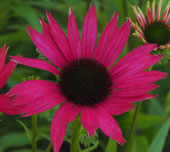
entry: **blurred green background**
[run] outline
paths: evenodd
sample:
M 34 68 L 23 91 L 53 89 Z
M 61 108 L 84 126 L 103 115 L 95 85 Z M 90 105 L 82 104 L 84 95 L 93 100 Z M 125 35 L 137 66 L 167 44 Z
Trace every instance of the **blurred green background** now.
M 37 30 L 41 32 L 41 27 L 39 21 L 41 17 L 47 21 L 45 14 L 47 10 L 51 12 L 66 33 L 67 29 L 68 6 L 71 5 L 75 15 L 80 32 L 81 34 L 81 29 L 84 18 L 91 1 L 87 0 L 0 0 L 0 46 L 1 48 L 5 42 L 9 47 L 8 56 L 20 54 L 25 57 L 29 57 L 35 58 L 39 57 L 35 47 L 33 44 L 26 31 L 27 25 L 30 25 Z M 152 93 L 160 95 L 155 99 L 143 101 L 141 110 L 137 122 L 137 130 L 135 136 L 133 148 L 132 152 L 170 152 L 170 134 L 169 130 L 170 126 L 170 121 L 169 117 L 170 111 L 170 79 L 168 78 L 157 82 L 161 86 Z M 31 118 L 20 118 L 20 116 L 10 116 L 0 113 L 0 152 L 31 152 L 31 145 L 28 137 L 25 131 L 26 130 L 31 132 Z M 126 17 L 130 17 L 135 22 L 135 18 L 130 5 L 139 5 L 145 12 L 146 4 L 146 0 L 95 0 L 91 2 L 97 5 L 98 31 L 98 38 L 102 31 L 111 18 L 115 11 L 119 13 L 119 27 L 126 21 Z M 123 151 L 123 147 L 118 146 L 115 142 L 107 137 L 98 129 L 96 135 L 90 139 L 84 129 L 82 127 L 81 146 L 84 152 L 119 152 Z M 23 81 L 29 77 L 40 77 L 40 79 L 51 80 L 55 80 L 55 77 L 49 73 L 44 71 L 31 68 L 20 65 L 18 65 L 16 69 L 1 92 L 0 93 L 7 92 L 12 87 L 18 83 Z M 38 148 L 39 152 L 45 152 L 48 148 L 51 149 L 50 140 L 50 126 L 53 115 L 57 108 L 58 107 L 53 108 L 53 109 L 38 115 Z M 133 110 L 120 116 L 115 116 L 123 132 L 125 139 L 127 139 L 129 129 L 133 114 Z M 142 44 L 138 39 L 131 34 L 127 45 L 120 57 L 125 55 L 134 48 Z M 67 128 L 67 131 L 63 145 L 60 152 L 68 152 L 70 145 L 70 139 L 73 132 L 70 123 Z M 165 72 L 170 72 L 170 63 L 167 49 L 167 58 L 163 59 L 161 63 L 157 63 L 153 68 Z M 168 2 L 168 0 L 163 0 L 163 9 Z M 134 33 L 133 29 L 131 29 L 131 33 Z M 158 0 L 156 2 L 157 5 Z

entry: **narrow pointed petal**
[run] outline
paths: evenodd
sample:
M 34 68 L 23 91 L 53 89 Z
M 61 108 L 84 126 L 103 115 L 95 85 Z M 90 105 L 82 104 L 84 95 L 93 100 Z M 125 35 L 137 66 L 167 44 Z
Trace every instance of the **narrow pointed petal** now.
M 109 137 L 111 138 L 121 145 L 123 145 L 125 143 L 125 139 L 124 139 L 120 128 L 118 124 L 114 118 L 108 113 L 103 110 L 98 108 L 96 111 L 97 111 L 98 117 L 97 117 L 99 124 L 100 129 Z
M 150 7 L 150 1 L 147 2 L 147 7 L 146 12 L 147 10 L 146 14 L 147 12 L 147 17 L 149 24 L 152 22 L 152 15 Z
M 111 44 L 113 40 L 117 31 L 118 27 L 118 14 L 116 13 L 115 12 L 111 20 L 107 25 L 104 30 L 99 40 L 95 53 L 94 58 L 99 61 L 101 61 L 103 58 L 103 54 L 104 56 L 105 52 L 108 48 L 110 44 L 110 42 Z
M 56 21 L 51 14 L 52 13 L 48 13 L 48 11 L 46 14 L 49 21 L 51 32 L 52 35 L 57 45 L 60 49 L 62 54 L 63 54 L 67 61 L 73 60 L 73 58 L 74 60 L 73 55 L 70 48 L 68 39 L 64 32 Z
M 39 59 L 28 58 L 24 58 L 19 56 L 10 56 L 12 60 L 12 61 L 28 66 L 35 68 L 36 68 L 48 71 L 56 75 L 60 74 L 59 73 L 58 69 L 54 67 L 54 66 L 47 62 Z
M 139 13 L 140 17 L 142 20 L 145 26 L 147 25 L 147 22 L 143 13 L 139 7 L 137 7 L 137 9 Z
M 129 19 L 125 24 L 122 25 L 120 29 L 119 29 L 115 35 L 114 39 L 110 45 L 106 51 L 105 49 L 105 54 L 103 56 L 102 62 L 105 66 L 109 68 L 115 61 L 119 56 L 120 54 L 123 50 L 129 37 L 131 24 L 130 23 Z
M 13 99 L 4 94 L 0 94 L 0 112 L 2 112 L 10 115 L 14 115 L 19 114 L 24 105 L 20 105 L 16 106 L 13 105 Z
M 163 73 L 159 71 L 145 71 L 147 72 L 143 72 L 129 76 L 125 77 L 119 77 L 121 78 L 114 79 L 114 86 L 115 88 L 119 88 L 130 87 L 136 85 L 141 85 L 154 82 L 164 78 L 166 78 L 167 74 L 168 73 Z
M 29 26 L 28 26 L 27 30 L 31 38 L 35 45 L 42 54 L 53 63 L 60 68 L 64 66 L 66 63 L 66 61 L 62 55 L 59 51 L 46 37 L 35 30 Z
M 114 90 L 110 93 L 112 96 L 119 97 L 130 97 L 139 96 L 143 95 L 143 94 L 151 91 L 157 88 L 159 86 L 155 84 L 144 84 L 142 85 L 138 85 L 131 87 L 125 87 L 118 90 Z
M 113 97 L 109 97 L 106 101 L 99 103 L 100 108 L 102 108 L 105 112 L 106 110 L 109 114 L 116 115 L 120 115 L 130 110 L 134 107 L 132 104 L 129 103 L 131 102 L 123 101 L 121 99 Z
M 160 0 L 157 8 L 157 17 L 156 18 L 158 22 L 160 19 L 161 10 L 162 4 L 162 0 Z
M 170 20 L 170 12 L 167 16 L 167 18 L 165 20 L 165 24 L 169 24 L 168 23 Z
M 68 36 L 69 42 L 71 49 L 74 59 L 80 58 L 81 56 L 81 40 L 78 28 L 76 22 L 74 15 L 74 14 L 71 7 L 69 7 L 69 12 L 68 27 Z
M 110 72 L 113 77 L 113 78 L 124 77 L 125 75 L 128 76 L 136 73 L 141 72 L 148 68 L 152 65 L 158 62 L 161 58 L 161 56 L 157 55 L 153 55 L 149 54 L 158 46 L 151 44 L 145 44 L 135 49 L 129 53 L 124 57 L 110 69 Z M 142 55 L 141 53 L 142 51 Z
M 162 22 L 165 22 L 166 19 L 169 11 L 170 3 L 170 2 L 169 2 L 163 13 L 162 18 Z
M 53 149 L 54 152 L 59 152 L 59 150 L 63 142 L 66 130 L 67 124 L 75 119 L 79 112 L 80 112 L 80 108 L 76 106 L 74 107 L 73 108 L 73 104 L 69 102 L 67 102 L 63 104 L 55 114 L 55 115 L 52 121 L 51 130 L 51 137 L 52 141 Z
M 94 135 L 96 131 L 96 130 L 98 127 L 99 126 L 97 120 L 97 115 L 95 111 L 92 107 L 87 107 L 83 106 L 81 112 L 81 122 L 83 126 L 87 131 L 89 135 L 90 136 Z
M 7 52 L 6 45 L 5 45 L 1 48 L 0 49 L 0 72 L 2 70 L 5 64 Z
M 9 61 L 11 62 L 8 62 L 0 73 L 0 89 L 4 86 L 10 76 L 14 70 L 17 64 L 15 62 Z
M 26 117 L 27 116 L 39 113 L 47 110 L 50 109 L 64 101 L 65 99 L 61 94 L 58 87 L 56 83 L 51 82 L 42 80 L 30 80 L 21 83 L 12 88 L 8 93 L 9 96 L 14 96 L 15 98 L 15 105 L 27 104 L 28 105 L 24 108 L 23 108 L 21 112 L 25 114 L 24 116 Z
M 152 22 L 154 22 L 155 18 L 155 0 L 153 0 L 152 5 Z
M 92 7 L 91 5 L 87 13 L 83 24 L 82 35 L 82 49 L 83 57 L 87 58 L 91 58 L 94 53 L 95 48 L 96 44 L 97 34 L 97 20 L 96 11 L 96 7 L 94 4 Z

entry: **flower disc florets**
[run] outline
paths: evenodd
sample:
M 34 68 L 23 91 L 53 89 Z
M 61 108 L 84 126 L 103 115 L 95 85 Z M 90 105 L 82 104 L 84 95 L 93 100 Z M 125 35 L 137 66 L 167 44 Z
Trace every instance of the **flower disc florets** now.
M 163 22 L 154 22 L 150 24 L 149 24 L 145 27 L 144 34 L 147 41 L 147 42 L 151 43 L 155 43 L 159 45 L 158 46 L 164 45 L 168 43 L 169 41 L 170 43 L 170 30 L 167 25 L 162 23 Z
M 59 83 L 62 94 L 66 96 L 68 100 L 74 102 L 75 104 L 92 106 L 102 101 L 108 96 L 111 89 L 112 82 L 110 74 L 104 66 L 95 60 L 82 58 L 78 60 L 72 61 L 66 66 L 65 66 L 60 75 L 60 79 L 61 79 Z

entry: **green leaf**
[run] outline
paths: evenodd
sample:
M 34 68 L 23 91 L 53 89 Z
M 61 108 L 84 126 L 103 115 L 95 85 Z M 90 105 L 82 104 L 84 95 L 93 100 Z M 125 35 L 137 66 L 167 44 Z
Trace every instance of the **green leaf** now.
M 32 139 L 30 130 L 28 128 L 22 121 L 18 120 L 17 120 L 20 125 L 21 123 L 21 125 L 24 129 L 28 138 L 30 142 L 31 143 L 32 143 Z
M 158 133 L 154 139 L 153 140 L 147 152 L 162 152 L 163 147 L 168 133 L 170 126 L 170 118 L 164 122 Z
M 16 132 L 12 132 L 8 133 L 3 136 L 1 136 L 0 141 L 0 152 L 4 152 L 5 149 L 11 147 L 9 148 L 14 147 L 25 146 L 29 144 L 29 142 L 26 135 L 24 134 L 26 133 Z
M 143 136 L 140 136 L 135 138 L 132 150 L 132 152 L 146 152 L 149 145 L 148 142 L 147 138 Z
M 110 138 L 109 139 L 105 149 L 105 152 L 116 152 L 117 150 L 117 143 L 113 140 Z

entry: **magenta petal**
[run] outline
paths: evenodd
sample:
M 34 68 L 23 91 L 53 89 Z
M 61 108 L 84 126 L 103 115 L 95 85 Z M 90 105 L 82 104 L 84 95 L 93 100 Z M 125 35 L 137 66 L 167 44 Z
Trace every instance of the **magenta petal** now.
M 51 82 L 42 80 L 30 80 L 21 83 L 17 85 L 10 90 L 8 94 L 10 96 L 14 96 L 15 98 L 15 103 L 13 104 L 18 105 L 24 104 L 28 105 L 23 108 L 21 113 L 22 113 L 26 114 L 23 116 L 27 116 L 39 113 L 47 110 L 50 109 L 64 101 L 65 99 L 60 93 L 60 92 L 56 83 Z
M 62 55 L 56 47 L 56 46 L 53 45 L 46 37 L 35 30 L 29 26 L 28 26 L 27 30 L 31 38 L 35 45 L 41 53 L 53 63 L 60 68 L 64 66 L 66 63 L 66 61 Z
M 109 23 L 108 23 L 103 32 L 99 40 L 95 53 L 94 58 L 99 61 L 102 61 L 103 57 L 103 56 L 105 53 L 105 52 L 108 48 L 110 44 L 110 42 L 111 44 L 113 40 L 117 31 L 118 25 L 118 20 L 117 22 L 118 16 L 118 14 L 114 13 L 113 17 Z
M 44 70 L 48 71 L 56 75 L 60 74 L 59 73 L 58 69 L 56 68 L 52 65 L 45 61 L 38 59 L 29 58 L 25 58 L 17 56 L 10 56 L 14 62 L 15 62 L 28 66 Z
M 8 79 L 10 75 L 11 75 L 17 64 L 11 61 L 9 62 L 8 62 L 0 73 L 0 89 L 4 86 Z
M 145 71 L 147 72 L 143 72 L 129 76 L 125 77 L 121 77 L 116 79 L 114 79 L 114 88 L 122 88 L 131 87 L 135 85 L 141 85 L 154 82 L 166 77 L 167 75 L 167 73 L 163 73 L 159 71 Z
M 13 99 L 9 97 L 6 95 L 0 94 L 0 112 L 2 112 L 10 115 L 14 115 L 19 114 L 24 105 L 16 105 L 18 106 L 13 105 Z
M 83 106 L 81 112 L 81 121 L 83 126 L 87 131 L 89 135 L 90 136 L 94 135 L 96 130 L 97 129 L 99 125 L 98 126 L 97 116 L 95 110 L 91 107 L 87 107 Z
M 6 45 L 5 45 L 1 48 L 0 49 L 0 72 L 2 70 L 5 64 L 7 52 Z
M 102 60 L 103 64 L 107 66 L 108 67 L 110 67 L 115 61 L 119 56 L 121 52 L 122 52 L 129 37 L 131 24 L 129 20 L 124 24 L 123 24 L 114 36 L 113 40 L 112 41 L 107 49 L 104 54 Z
M 159 86 L 155 84 L 144 84 L 142 85 L 137 85 L 135 86 L 122 88 L 117 90 L 117 89 L 112 91 L 110 94 L 113 96 L 118 97 L 130 97 L 139 96 L 144 94 L 157 88 Z
M 73 60 L 74 59 L 69 44 L 68 39 L 64 32 L 55 20 L 51 14 L 52 13 L 48 13 L 48 11 L 46 14 L 49 21 L 51 32 L 52 35 L 57 45 L 60 49 L 62 54 L 63 54 L 67 61 Z
M 63 104 L 55 114 L 55 115 L 52 121 L 51 130 L 51 136 L 53 147 L 54 152 L 59 152 L 59 150 L 63 142 L 66 130 L 67 124 L 75 119 L 79 112 L 80 112 L 80 108 L 76 106 L 74 107 L 73 108 L 73 104 L 69 102 L 67 102 Z
M 82 49 L 83 57 L 87 58 L 91 58 L 94 52 L 96 44 L 97 34 L 97 22 L 96 11 L 96 7 L 94 4 L 92 7 L 91 5 L 87 13 L 83 24 L 82 35 Z
M 74 59 L 80 58 L 81 56 L 81 41 L 79 32 L 76 22 L 74 15 L 74 14 L 71 7 L 69 7 L 69 12 L 68 27 L 68 36 L 69 42 L 72 52 L 72 53 L 74 57 Z
M 125 141 L 122 134 L 121 130 L 118 124 L 114 118 L 108 113 L 103 110 L 104 109 L 99 108 L 96 110 L 98 115 L 97 116 L 99 117 L 97 117 L 99 124 L 100 129 L 109 137 L 111 138 L 121 145 L 122 145 L 126 142 Z
M 100 108 L 101 108 L 105 111 L 106 111 L 111 114 L 114 115 L 119 115 L 124 113 L 130 110 L 134 107 L 132 104 L 129 103 L 131 102 L 123 101 L 121 99 L 113 97 L 109 97 L 106 101 L 99 103 Z
M 151 44 L 146 44 L 144 45 L 139 47 L 135 49 L 129 53 L 124 57 L 109 70 L 113 78 L 113 79 L 117 79 L 118 77 L 122 77 L 129 76 L 136 73 L 141 72 L 148 68 L 159 61 L 161 58 L 161 56 L 157 55 L 153 55 L 149 54 L 158 46 Z

